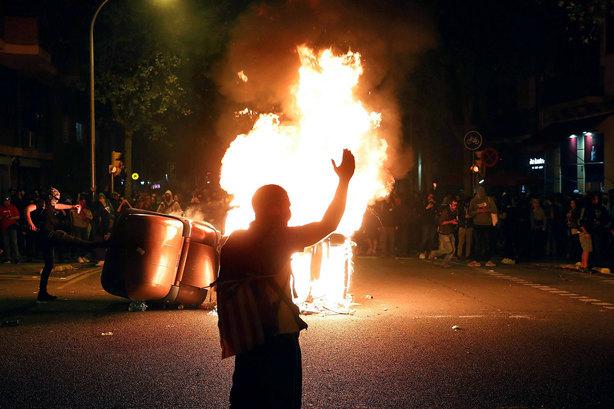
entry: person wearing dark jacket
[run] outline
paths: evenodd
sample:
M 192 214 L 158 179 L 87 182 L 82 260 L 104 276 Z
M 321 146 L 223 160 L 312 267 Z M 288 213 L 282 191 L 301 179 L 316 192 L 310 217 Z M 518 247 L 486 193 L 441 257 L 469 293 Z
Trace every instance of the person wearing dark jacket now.
M 92 207 L 93 218 L 92 223 L 93 228 L 92 231 L 92 239 L 98 241 L 102 240 L 110 234 L 113 224 L 115 215 L 115 211 L 110 202 L 102 192 L 98 196 L 98 200 Z M 100 249 L 96 249 L 93 253 L 94 257 L 97 261 L 98 266 L 104 266 L 105 249 Z
M 593 251 L 592 260 L 591 264 L 596 265 L 602 264 L 606 262 L 608 233 L 610 225 L 610 216 L 608 210 L 601 204 L 599 195 L 593 195 L 590 204 L 586 206 L 581 217 L 581 225 L 584 226 L 591 238 Z
M 580 219 L 582 211 L 576 198 L 570 200 L 569 208 L 566 214 L 566 236 L 567 240 L 566 251 L 566 256 L 568 260 L 575 262 L 581 257 L 581 250 L 579 238 L 580 232 Z
M 457 257 L 460 259 L 467 259 L 471 256 L 473 233 L 473 220 L 469 213 L 469 207 L 470 199 L 465 199 L 462 204 L 459 204 L 458 231 L 458 240 Z
M 54 267 L 55 247 L 59 245 L 70 245 L 84 247 L 93 247 L 104 246 L 105 242 L 92 242 L 80 239 L 71 235 L 60 229 L 60 220 L 58 216 L 58 211 L 74 209 L 80 212 L 80 205 L 68 205 L 59 203 L 60 197 L 60 193 L 56 188 L 51 188 L 47 196 L 36 204 L 31 204 L 26 207 L 26 217 L 30 230 L 38 233 L 39 245 L 42 250 L 45 263 L 40 275 L 40 279 L 39 290 L 37 298 L 37 302 L 55 301 L 57 297 L 49 294 L 47 288 L 49 277 Z
M 510 197 L 508 202 L 503 207 L 501 215 L 501 230 L 504 241 L 502 264 L 514 264 L 518 263 L 520 255 L 520 240 L 521 238 L 519 218 L 519 212 L 516 197 Z
M 437 208 L 434 193 L 429 193 L 422 208 L 422 213 L 420 218 L 421 238 L 419 249 L 419 259 L 426 259 L 430 253 L 434 248 L 434 244 L 437 225 Z

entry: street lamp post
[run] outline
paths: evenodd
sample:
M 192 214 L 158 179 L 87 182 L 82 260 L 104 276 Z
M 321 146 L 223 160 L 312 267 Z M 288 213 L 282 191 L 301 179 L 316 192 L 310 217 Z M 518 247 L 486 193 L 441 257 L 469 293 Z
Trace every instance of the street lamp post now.
M 94 27 L 96 19 L 102 8 L 106 5 L 109 0 L 103 0 L 96 10 L 94 14 L 90 25 L 89 38 L 90 62 L 90 133 L 91 167 L 91 184 L 92 198 L 95 199 L 96 185 L 96 177 L 95 173 L 96 169 L 95 164 L 95 143 L 96 139 L 95 132 L 95 102 L 94 79 Z

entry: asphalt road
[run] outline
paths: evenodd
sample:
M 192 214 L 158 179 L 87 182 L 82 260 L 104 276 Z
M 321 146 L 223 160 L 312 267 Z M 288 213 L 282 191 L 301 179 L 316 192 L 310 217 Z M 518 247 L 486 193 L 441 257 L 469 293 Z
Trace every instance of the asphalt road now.
M 415 260 L 358 259 L 353 279 L 354 315 L 305 316 L 310 328 L 301 335 L 304 369 L 303 408 L 614 408 L 614 277 L 588 275 L 532 266 L 499 266 L 491 270 Z M 221 360 L 215 316 L 201 310 L 127 312 L 127 302 L 104 293 L 99 284 L 99 271 L 94 269 L 50 284 L 50 291 L 66 299 L 50 304 L 32 304 L 37 280 L 0 277 L 0 319 L 20 319 L 19 326 L 0 328 L 0 408 L 72 407 L 77 408 L 227 408 L 233 359 Z

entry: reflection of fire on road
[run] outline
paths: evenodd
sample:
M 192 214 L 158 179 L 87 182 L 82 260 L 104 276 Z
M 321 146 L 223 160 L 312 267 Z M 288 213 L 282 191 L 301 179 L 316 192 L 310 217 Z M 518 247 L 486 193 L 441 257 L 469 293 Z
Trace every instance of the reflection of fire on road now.
M 379 131 L 381 114 L 369 110 L 354 96 L 363 70 L 360 55 L 354 52 L 336 55 L 328 48 L 317 53 L 302 45 L 297 49 L 301 64 L 298 74 L 298 81 L 289 91 L 293 97 L 295 110 L 287 116 L 293 121 L 283 121 L 277 114 L 260 114 L 249 133 L 237 136 L 228 148 L 222 161 L 220 185 L 233 197 L 226 221 L 225 235 L 247 227 L 254 217 L 250 201 L 256 189 L 265 184 L 277 184 L 287 189 L 292 205 L 291 225 L 299 225 L 320 220 L 336 188 L 337 178 L 331 167 L 330 159 L 338 156 L 344 148 L 350 149 L 356 157 L 356 171 L 349 188 L 346 210 L 335 235 L 293 257 L 292 266 L 296 293 L 295 302 L 314 308 L 324 308 L 347 311 L 351 298 L 348 292 L 352 269 L 352 247 L 350 238 L 359 228 L 368 203 L 388 195 L 394 179 L 384 168 L 388 153 L 388 144 Z

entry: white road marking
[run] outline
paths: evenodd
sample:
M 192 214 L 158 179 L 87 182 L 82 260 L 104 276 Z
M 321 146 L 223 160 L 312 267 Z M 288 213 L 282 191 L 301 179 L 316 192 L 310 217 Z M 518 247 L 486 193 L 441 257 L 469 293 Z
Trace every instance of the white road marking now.
M 73 279 L 58 287 L 58 289 L 63 289 L 70 285 L 83 280 L 91 276 L 100 272 L 99 268 L 94 268 L 94 269 L 84 272 L 81 273 L 83 274 Z
M 570 298 L 604 308 L 610 310 L 614 310 L 614 304 L 610 303 L 591 297 L 573 293 L 546 285 L 535 283 L 516 277 L 492 271 L 487 271 L 481 270 L 486 274 L 491 276 L 534 288 L 539 290 L 548 292 L 552 294 Z M 614 285 L 614 280 L 611 279 L 599 278 L 603 281 Z M 525 316 L 519 316 L 513 315 L 509 318 L 525 318 Z

